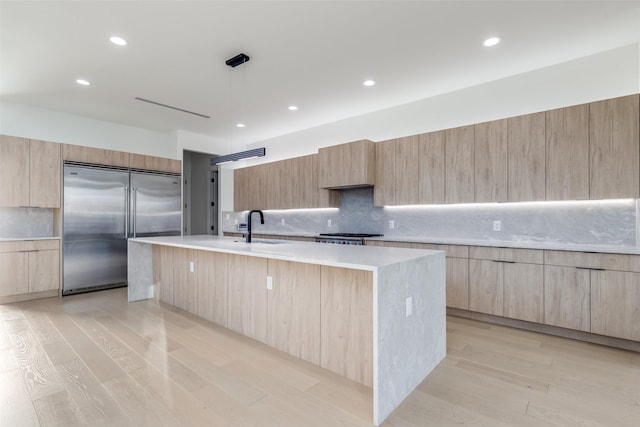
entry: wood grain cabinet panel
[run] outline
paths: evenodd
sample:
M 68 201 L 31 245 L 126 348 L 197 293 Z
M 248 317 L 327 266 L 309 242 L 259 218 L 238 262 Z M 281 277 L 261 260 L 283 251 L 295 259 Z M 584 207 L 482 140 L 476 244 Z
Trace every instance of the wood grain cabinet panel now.
M 266 278 L 268 270 L 267 259 L 237 255 L 229 256 L 228 287 L 228 308 L 227 327 L 237 332 L 264 343 L 267 335 L 267 299 Z
M 503 263 L 490 260 L 469 259 L 469 310 L 484 313 L 500 316 L 504 316 L 504 274 Z
M 174 263 L 173 270 L 173 304 L 177 307 L 192 313 L 196 314 L 196 276 L 195 272 L 199 267 L 196 263 L 196 251 L 187 249 L 175 248 L 173 258 Z M 190 268 L 191 263 L 193 263 L 193 272 Z
M 469 259 L 446 257 L 446 306 L 465 310 L 469 309 Z
M 640 342 L 640 273 L 616 271 L 601 271 L 591 270 L 591 332 L 598 334 L 616 337 Z
M 239 168 L 234 170 L 234 211 L 241 211 L 248 210 L 250 205 L 249 198 L 250 185 L 249 184 L 250 168 Z
M 30 140 L 29 156 L 30 162 L 29 172 L 30 176 L 29 188 L 30 198 L 30 206 L 46 208 L 60 208 L 61 204 L 61 153 L 60 144 L 51 142 L 36 140 Z
M 396 157 L 397 140 L 388 140 L 375 143 L 375 176 L 374 199 L 374 206 L 396 205 L 396 190 L 395 186 L 396 166 L 395 155 Z
M 228 259 L 229 255 L 221 253 L 200 250 L 196 252 L 195 268 L 196 278 L 196 289 L 195 314 L 219 325 L 226 327 L 227 323 L 227 303 Z
M 174 268 L 174 254 L 177 249 L 160 245 L 153 245 L 153 278 L 155 290 L 155 294 L 161 302 L 173 305 L 174 303 L 174 276 L 173 272 Z
M 372 320 L 373 300 L 373 274 L 369 271 L 354 270 L 334 267 L 321 266 L 321 366 L 371 388 L 373 381 L 373 324 Z
M 131 153 L 129 156 L 129 165 L 132 169 L 136 169 L 156 171 L 175 173 L 182 173 L 182 164 L 180 160 L 171 159 L 162 157 L 153 156 Z
M 268 259 L 268 274 L 272 279 L 272 290 L 268 291 L 267 325 L 267 344 L 280 350 L 315 364 L 320 365 L 320 265 L 300 263 Z
M 0 297 L 3 297 L 22 294 L 26 294 L 29 292 L 28 257 L 28 252 L 9 252 L 5 253 L 0 253 L 0 282 Z
M 639 94 L 596 102 L 589 104 L 590 177 L 590 199 L 619 198 L 637 198 L 639 194 L 639 152 L 640 139 L 639 134 Z
M 62 160 L 66 160 L 78 162 L 113 166 L 122 167 L 129 167 L 130 159 L 130 153 L 89 147 L 67 144 L 62 144 Z
M 474 152 L 474 125 L 445 130 L 445 166 L 446 170 L 445 185 L 445 203 L 470 203 L 474 202 Z
M 508 201 L 536 201 L 545 200 L 545 113 L 541 112 L 507 119 L 508 133 Z
M 499 120 L 475 125 L 475 202 L 507 202 L 507 119 Z
M 588 332 L 590 331 L 590 311 L 591 307 L 590 286 L 590 270 L 572 267 L 544 265 L 544 323 L 550 325 Z
M 510 318 L 539 323 L 542 323 L 544 319 L 544 272 L 543 265 L 520 263 L 502 263 L 504 270 L 504 316 Z
M 585 104 L 576 106 L 545 111 L 546 155 L 546 200 L 576 200 L 589 198 L 589 104 Z
M 29 154 L 29 139 L 0 135 L 0 206 L 11 207 L 29 206 L 30 202 L 29 197 L 29 175 L 30 171 Z
M 418 183 L 419 187 L 418 204 L 441 204 L 445 202 L 445 131 L 438 131 L 419 135 L 419 151 L 418 155 L 419 171 Z
M 319 166 L 318 173 L 320 188 L 346 188 L 355 186 L 374 185 L 375 181 L 375 144 L 367 139 L 344 144 L 321 148 L 318 150 Z
M 419 194 L 420 186 L 419 182 L 420 176 L 419 170 L 420 136 L 411 136 L 409 137 L 399 138 L 396 143 L 395 168 L 396 173 L 394 178 L 395 194 L 395 205 L 402 205 L 419 204 Z
M 44 251 L 34 251 L 28 253 L 29 287 L 29 293 L 56 290 L 60 288 L 60 250 L 46 250 Z

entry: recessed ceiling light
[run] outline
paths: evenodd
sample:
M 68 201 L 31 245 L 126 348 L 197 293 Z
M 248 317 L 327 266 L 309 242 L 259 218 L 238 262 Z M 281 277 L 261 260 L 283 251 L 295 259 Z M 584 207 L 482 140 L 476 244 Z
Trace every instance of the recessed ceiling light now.
M 373 86 L 377 83 L 373 80 L 365 80 L 363 83 L 363 85 L 368 87 Z
M 91 83 L 89 81 L 82 79 L 77 79 L 76 82 L 81 85 L 85 86 L 89 86 Z
M 287 108 L 291 111 L 295 111 L 298 110 L 298 107 L 294 105 L 291 105 Z
M 485 47 L 489 47 L 497 45 L 500 41 L 500 38 L 496 37 L 490 37 L 483 42 L 483 44 Z
M 112 36 L 110 39 L 110 41 L 114 44 L 121 46 L 123 46 L 127 45 L 127 41 L 120 37 L 116 36 Z
M 245 124 L 243 123 L 238 123 L 235 125 L 239 128 L 244 128 L 245 126 Z

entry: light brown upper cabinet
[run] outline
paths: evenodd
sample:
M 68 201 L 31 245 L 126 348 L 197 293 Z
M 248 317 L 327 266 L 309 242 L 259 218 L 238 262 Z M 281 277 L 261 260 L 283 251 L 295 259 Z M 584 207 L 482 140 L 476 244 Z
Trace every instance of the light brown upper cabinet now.
M 129 167 L 129 153 L 104 149 L 66 144 L 62 144 L 62 160 L 105 165 L 121 167 Z
M 571 107 L 556 109 L 545 112 L 546 154 L 546 200 L 580 200 L 589 198 L 589 104 L 584 104 Z
M 129 156 L 129 166 L 134 169 L 139 169 L 175 173 L 182 173 L 182 165 L 180 160 L 171 159 L 162 157 L 144 155 L 131 153 Z
M 395 160 L 396 154 L 397 140 L 391 140 L 383 141 L 375 143 L 375 159 L 376 157 L 375 167 L 374 205 L 379 206 L 392 205 L 396 205 L 396 190 L 395 186 L 396 164 Z
M 396 139 L 395 170 L 394 184 L 395 188 L 395 204 L 400 205 L 419 204 L 419 167 L 420 137 L 417 135 Z
M 317 176 L 318 166 L 318 154 L 313 154 L 234 170 L 234 211 L 241 211 L 255 209 L 287 209 L 337 207 L 339 203 L 339 193 L 335 190 L 319 189 Z
M 508 201 L 534 201 L 545 200 L 545 113 L 541 112 L 507 119 L 508 133 Z
M 2 135 L 0 142 L 0 206 L 13 207 L 25 207 L 60 208 L 60 182 L 61 178 L 60 169 L 60 144 L 50 142 L 13 137 Z
M 474 200 L 474 125 L 445 130 L 445 166 L 446 170 L 445 185 L 445 203 L 472 203 Z
M 507 120 L 503 119 L 479 124 L 475 124 L 475 202 L 503 202 L 507 201 Z
M 590 191 L 589 195 L 591 199 L 619 198 L 637 198 L 639 194 L 639 119 L 639 94 L 596 102 L 589 104 L 590 175 Z
M 319 158 L 319 168 L 318 173 L 320 188 L 344 188 L 362 186 L 370 186 L 375 184 L 375 144 L 367 139 L 328 147 L 320 148 L 318 152 Z
M 445 131 L 437 131 L 419 135 L 419 176 L 418 180 L 419 184 L 419 204 L 441 204 L 445 202 Z

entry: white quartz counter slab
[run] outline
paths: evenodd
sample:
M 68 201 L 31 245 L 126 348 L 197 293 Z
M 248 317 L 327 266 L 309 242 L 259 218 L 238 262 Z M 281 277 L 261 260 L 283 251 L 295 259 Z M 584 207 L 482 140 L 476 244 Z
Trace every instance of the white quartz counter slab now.
M 259 257 L 306 263 L 373 271 L 379 268 L 424 257 L 428 253 L 442 252 L 412 249 L 313 243 L 271 240 L 258 240 L 248 244 L 241 239 L 237 238 L 202 235 L 200 236 L 172 236 L 128 239 L 133 242 L 162 245 L 192 249 Z
M 503 241 L 494 240 L 490 241 L 485 240 L 420 238 L 418 237 L 381 237 L 377 238 L 367 238 L 366 241 L 379 241 L 392 242 L 415 243 L 456 245 L 473 246 L 498 247 L 528 249 L 555 250 L 606 253 L 629 254 L 640 254 L 640 247 L 634 246 L 620 246 L 598 245 L 575 244 L 565 243 L 541 242 L 525 242 Z
M 59 237 L 16 237 L 4 238 L 0 238 L 0 242 L 22 241 L 26 241 L 47 240 L 58 240 L 62 239 L 58 236 Z

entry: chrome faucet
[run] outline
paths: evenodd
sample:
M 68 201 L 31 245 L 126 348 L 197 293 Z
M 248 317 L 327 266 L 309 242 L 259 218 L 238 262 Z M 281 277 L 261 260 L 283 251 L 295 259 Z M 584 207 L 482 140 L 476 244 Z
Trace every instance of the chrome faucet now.
M 247 226 L 246 243 L 251 243 L 252 225 L 252 223 L 251 218 L 253 213 L 259 213 L 260 217 L 260 220 L 261 224 L 264 224 L 264 219 L 263 212 L 260 210 L 251 210 L 248 214 L 247 222 Z

